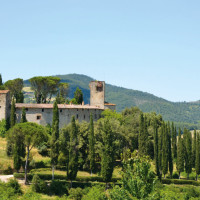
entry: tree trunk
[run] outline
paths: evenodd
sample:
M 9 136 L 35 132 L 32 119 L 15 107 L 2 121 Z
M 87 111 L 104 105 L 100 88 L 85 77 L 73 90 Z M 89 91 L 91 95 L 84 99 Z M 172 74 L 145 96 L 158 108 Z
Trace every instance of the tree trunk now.
M 165 178 L 165 173 L 164 175 L 164 180 Z
M 72 187 L 72 179 L 71 181 L 71 189 Z
M 30 150 L 29 151 L 29 146 L 27 146 L 27 156 L 25 164 L 25 185 L 29 184 L 28 183 L 27 175 L 28 167 L 28 162 Z
M 180 178 L 180 171 L 179 173 L 179 180 Z
M 52 180 L 54 180 L 54 163 L 52 166 Z
M 189 180 L 189 173 L 187 173 L 187 180 Z

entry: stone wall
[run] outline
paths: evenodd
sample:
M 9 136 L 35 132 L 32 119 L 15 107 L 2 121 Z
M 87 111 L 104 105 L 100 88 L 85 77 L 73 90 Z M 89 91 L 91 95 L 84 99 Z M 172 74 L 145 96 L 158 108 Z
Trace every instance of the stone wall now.
M 96 109 L 74 109 L 71 108 L 67 109 L 59 109 L 59 121 L 60 119 L 59 127 L 62 128 L 66 125 L 70 123 L 71 121 L 72 116 L 75 116 L 75 119 L 79 121 L 79 122 L 84 121 L 89 122 L 90 120 L 90 112 L 91 114 L 92 112 L 94 121 L 98 120 L 101 116 L 101 112 L 104 110 Z M 53 110 L 52 108 L 26 108 L 26 115 L 27 121 L 32 122 L 34 122 L 44 126 L 48 124 L 52 124 Z M 17 123 L 19 123 L 21 119 L 22 109 L 17 107 L 16 112 Z
M 10 115 L 10 102 L 11 104 L 10 100 L 11 102 L 10 97 L 10 92 L 6 90 L 2 90 L 4 91 L 0 91 L 0 120 L 5 119 L 7 119 Z
M 90 105 L 93 106 L 98 106 L 100 108 L 104 109 L 105 95 L 105 82 L 103 81 L 91 81 L 89 85 L 90 89 Z

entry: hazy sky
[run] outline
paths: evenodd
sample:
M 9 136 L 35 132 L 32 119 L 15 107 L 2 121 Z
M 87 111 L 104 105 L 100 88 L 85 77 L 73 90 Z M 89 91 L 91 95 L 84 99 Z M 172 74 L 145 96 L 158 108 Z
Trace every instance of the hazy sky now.
M 200 0 L 195 0 L 191 1 L 185 0 L 55 0 L 12 0 L 6 1 L 0 0 L 0 71 L 4 81 L 20 77 L 20 78 L 27 79 L 34 76 L 76 73 L 88 75 L 98 80 L 104 80 L 108 83 L 124 87 L 151 93 L 157 96 L 173 101 L 192 101 L 200 99 L 200 10 Z

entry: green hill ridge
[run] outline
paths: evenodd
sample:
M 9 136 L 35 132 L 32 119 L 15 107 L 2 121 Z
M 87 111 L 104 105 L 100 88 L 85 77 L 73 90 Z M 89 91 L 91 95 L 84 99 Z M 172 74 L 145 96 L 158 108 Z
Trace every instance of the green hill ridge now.
M 127 89 L 122 87 L 115 86 L 110 84 L 106 84 L 106 101 L 111 103 L 115 103 L 117 106 L 117 111 L 122 111 L 123 109 L 135 106 L 139 107 L 143 112 L 155 112 L 162 115 L 164 120 L 169 121 L 174 121 L 178 126 L 185 127 L 192 129 L 197 128 L 195 129 L 200 129 L 200 101 L 192 102 L 171 102 L 166 100 L 162 98 L 157 97 L 149 93 L 131 89 Z M 78 86 L 83 92 L 85 104 L 89 103 L 90 95 L 89 86 L 89 82 L 96 79 L 94 79 L 85 75 L 75 74 L 69 74 L 67 75 L 54 75 L 57 77 L 61 78 L 61 82 L 65 82 L 69 83 L 70 87 L 69 92 L 69 97 L 72 98 L 75 91 Z M 29 85 L 28 81 L 25 81 L 25 85 Z

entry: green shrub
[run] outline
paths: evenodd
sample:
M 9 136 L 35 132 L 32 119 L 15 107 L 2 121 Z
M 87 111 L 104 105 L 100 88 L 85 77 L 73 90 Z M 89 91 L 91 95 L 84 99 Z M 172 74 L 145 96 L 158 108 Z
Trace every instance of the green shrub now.
M 67 188 L 68 190 L 68 187 L 66 183 L 64 182 L 62 182 L 58 180 L 53 180 L 50 184 L 49 190 L 51 194 L 57 195 L 61 196 L 68 193 Z
M 0 181 L 0 199 L 5 200 L 3 199 L 7 200 L 12 199 L 17 199 L 18 193 L 17 195 L 15 189 L 7 185 L 7 184 Z
M 72 188 L 69 190 L 69 194 L 68 198 L 74 200 L 81 200 L 84 194 L 83 189 L 82 189 L 78 187 L 79 188 Z
M 41 200 L 42 198 L 40 194 L 30 191 L 29 191 L 23 195 L 20 199 L 23 200 Z
M 47 144 L 45 141 L 44 143 L 43 143 L 39 146 L 38 147 L 38 153 L 43 156 L 49 156 L 49 154 Z
M 94 198 L 95 196 L 95 200 L 106 200 L 107 198 L 104 191 L 105 189 L 105 185 L 104 187 L 100 186 L 95 186 L 91 188 L 87 194 L 83 196 L 82 200 L 94 200 Z
M 13 188 L 16 195 L 17 194 L 22 194 L 21 186 L 20 185 L 16 179 L 10 179 L 8 183 L 7 182 L 7 186 Z
M 46 185 L 45 181 L 41 180 L 39 176 L 38 175 L 34 175 L 32 181 L 32 183 L 31 188 L 33 192 L 41 193 L 45 193 L 47 190 L 47 183 Z

